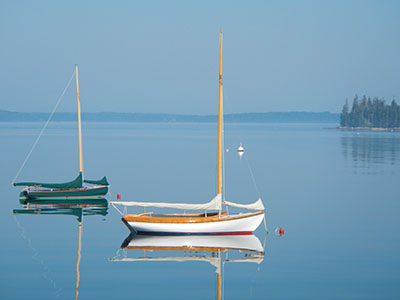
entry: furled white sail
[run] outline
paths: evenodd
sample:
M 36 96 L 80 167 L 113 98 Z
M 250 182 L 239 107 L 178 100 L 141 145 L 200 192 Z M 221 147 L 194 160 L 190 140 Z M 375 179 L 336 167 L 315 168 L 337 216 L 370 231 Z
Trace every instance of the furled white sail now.
M 227 201 L 224 201 L 223 204 L 229 206 L 246 209 L 250 210 L 254 210 L 265 211 L 265 208 L 261 199 L 260 197 L 257 201 L 251 204 L 239 204 Z
M 145 202 L 123 201 L 112 201 L 111 203 L 113 204 L 127 206 L 151 207 L 166 208 L 171 208 L 185 210 L 221 210 L 221 198 L 222 200 L 221 194 L 217 194 L 210 202 L 202 204 L 196 204 L 176 203 L 154 202 Z

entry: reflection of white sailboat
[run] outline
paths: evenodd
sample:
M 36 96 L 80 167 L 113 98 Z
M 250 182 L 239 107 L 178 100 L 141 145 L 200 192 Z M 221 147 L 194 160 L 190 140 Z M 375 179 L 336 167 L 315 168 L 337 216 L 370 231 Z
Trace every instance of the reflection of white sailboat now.
M 236 250 L 262 253 L 264 249 L 258 238 L 253 235 L 239 235 L 217 236 L 161 236 L 140 235 L 132 237 L 128 237 L 122 247 L 126 249 L 161 250 L 177 250 L 200 251 L 219 251 Z
M 151 236 L 135 235 L 131 234 L 122 244 L 121 247 L 124 251 L 122 257 L 118 256 L 109 260 L 115 262 L 139 262 L 143 261 L 154 262 L 191 262 L 200 261 L 207 262 L 215 267 L 217 275 L 217 299 L 221 300 L 222 288 L 223 267 L 226 263 L 243 262 L 249 262 L 259 264 L 263 263 L 264 255 L 264 248 L 258 238 L 254 235 L 226 236 Z M 224 260 L 222 253 L 234 252 L 244 254 L 243 257 L 236 259 L 227 259 L 227 254 Z M 173 253 L 177 251 L 183 251 L 185 256 L 165 256 L 159 255 L 149 256 L 148 250 L 153 254 L 161 254 L 166 252 Z M 145 251 L 143 256 L 135 257 L 128 257 L 128 252 L 134 252 L 129 250 Z
M 181 213 L 179 214 L 154 214 L 150 213 L 136 214 L 125 214 L 122 219 L 129 229 L 133 232 L 141 234 L 182 235 L 197 235 L 252 234 L 257 228 L 263 220 L 265 211 L 261 198 L 254 203 L 250 204 L 239 204 L 227 201 L 223 198 L 223 151 L 223 103 L 222 80 L 222 30 L 220 36 L 219 84 L 219 105 L 218 128 L 218 162 L 217 185 L 217 194 L 211 202 L 201 204 L 167 203 L 112 201 L 113 205 L 148 207 L 170 208 L 184 210 L 202 210 L 206 213 L 194 214 Z M 248 210 L 252 210 L 256 212 L 243 212 L 239 214 L 230 214 L 226 212 L 222 212 L 222 205 L 235 207 Z M 215 211 L 211 213 L 208 211 Z

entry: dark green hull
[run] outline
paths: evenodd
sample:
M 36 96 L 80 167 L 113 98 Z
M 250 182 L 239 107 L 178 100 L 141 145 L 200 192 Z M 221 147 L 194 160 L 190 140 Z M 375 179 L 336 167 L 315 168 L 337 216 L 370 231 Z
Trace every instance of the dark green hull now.
M 108 205 L 108 201 L 104 198 L 95 198 L 91 197 L 93 198 L 77 199 L 53 199 L 49 198 L 37 199 L 20 199 L 19 201 L 21 205 L 31 204 L 38 205 L 46 205 L 53 206 L 55 205 L 64 207 L 67 206 L 72 206 L 87 207 L 85 206 L 94 207 L 99 207 L 106 206 Z
M 25 190 L 20 193 L 19 199 L 22 201 L 28 201 L 30 202 L 34 200 L 68 200 L 68 201 L 73 200 L 78 200 L 97 199 L 104 198 L 108 191 L 108 186 L 100 186 L 102 187 L 88 188 L 74 189 L 52 190 Z

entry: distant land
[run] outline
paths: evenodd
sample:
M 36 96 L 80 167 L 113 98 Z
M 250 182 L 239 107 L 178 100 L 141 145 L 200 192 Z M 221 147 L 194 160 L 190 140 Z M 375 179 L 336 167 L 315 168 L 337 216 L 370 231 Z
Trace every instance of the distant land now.
M 377 97 L 371 98 L 364 95 L 360 101 L 357 95 L 356 95 L 353 101 L 353 105 L 350 111 L 348 101 L 347 99 L 344 105 L 340 117 L 340 129 L 347 130 L 372 130 L 376 131 L 379 130 L 400 131 L 400 105 L 397 104 L 395 99 L 393 99 L 390 105 L 386 104 L 385 100 Z
M 224 117 L 225 122 L 232 123 L 269 123 L 273 122 L 292 123 L 340 123 L 340 113 L 320 112 L 264 112 L 262 113 L 247 113 L 225 114 Z M 92 113 L 82 113 L 82 121 L 89 122 L 168 122 L 201 123 L 210 123 L 217 122 L 217 115 L 193 115 L 171 114 L 131 113 L 107 112 L 94 112 Z M 16 112 L 0 110 L 0 122 L 43 122 L 47 120 L 50 114 L 37 112 L 28 113 L 24 112 Z M 75 122 L 77 117 L 75 113 L 66 112 L 64 113 L 55 113 L 51 121 L 57 122 Z

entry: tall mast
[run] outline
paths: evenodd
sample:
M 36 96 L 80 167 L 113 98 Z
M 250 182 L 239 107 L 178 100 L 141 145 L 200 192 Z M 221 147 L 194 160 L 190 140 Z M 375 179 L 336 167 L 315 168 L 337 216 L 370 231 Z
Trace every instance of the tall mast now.
M 78 65 L 74 65 L 76 66 L 76 78 L 77 98 L 77 102 L 78 122 L 78 129 L 79 149 L 79 167 L 80 173 L 83 173 L 82 152 L 82 144 L 81 125 L 81 114 L 80 107 L 79 90 L 79 86 L 78 69 Z
M 223 119 L 223 97 L 222 74 L 222 28 L 220 31 L 220 42 L 219 65 L 219 103 L 218 126 L 218 175 L 217 190 L 217 194 L 221 195 L 222 193 L 222 154 L 223 148 L 222 150 L 223 143 L 222 139 L 223 139 L 222 133 Z

